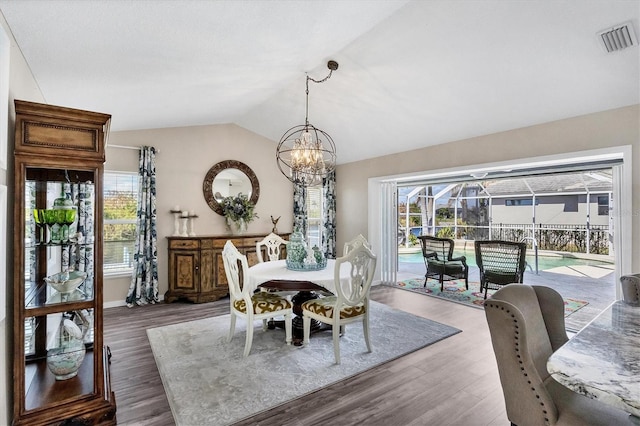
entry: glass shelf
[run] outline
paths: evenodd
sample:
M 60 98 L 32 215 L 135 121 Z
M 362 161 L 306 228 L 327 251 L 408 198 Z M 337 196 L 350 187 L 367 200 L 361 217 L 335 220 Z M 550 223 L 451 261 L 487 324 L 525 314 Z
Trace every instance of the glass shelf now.
M 84 242 L 80 243 L 76 242 L 78 241 L 70 240 L 67 242 L 59 243 L 55 243 L 37 244 L 30 240 L 26 240 L 25 243 L 25 249 L 35 249 L 51 247 L 59 247 L 63 248 L 72 247 L 91 247 L 95 245 L 93 241 Z
M 28 309 L 40 308 L 44 307 L 77 302 L 86 302 L 93 301 L 93 293 L 92 284 L 85 281 L 79 288 L 70 293 L 62 293 L 58 292 L 49 286 L 44 284 L 37 286 L 35 282 L 30 282 L 24 284 L 27 289 L 25 292 L 25 308 Z

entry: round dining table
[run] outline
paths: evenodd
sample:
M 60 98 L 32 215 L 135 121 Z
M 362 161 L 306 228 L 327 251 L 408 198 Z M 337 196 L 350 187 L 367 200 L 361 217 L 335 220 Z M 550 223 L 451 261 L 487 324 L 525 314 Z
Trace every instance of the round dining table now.
M 287 269 L 286 260 L 281 260 L 264 262 L 254 265 L 249 268 L 249 281 L 255 290 L 263 283 L 274 280 L 308 282 L 312 282 L 322 287 L 332 293 L 335 293 L 334 273 L 335 273 L 335 259 L 327 259 L 327 264 L 325 268 L 319 270 L 299 271 Z

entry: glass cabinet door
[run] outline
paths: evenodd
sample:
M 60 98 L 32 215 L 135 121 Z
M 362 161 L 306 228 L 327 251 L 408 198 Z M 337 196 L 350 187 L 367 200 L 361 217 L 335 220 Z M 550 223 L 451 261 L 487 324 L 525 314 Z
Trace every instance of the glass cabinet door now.
M 94 357 L 102 354 L 94 354 L 94 296 L 95 282 L 94 255 L 95 181 L 93 171 L 60 170 L 27 166 L 24 196 L 24 311 L 25 411 L 40 409 L 49 405 L 76 399 L 95 392 Z

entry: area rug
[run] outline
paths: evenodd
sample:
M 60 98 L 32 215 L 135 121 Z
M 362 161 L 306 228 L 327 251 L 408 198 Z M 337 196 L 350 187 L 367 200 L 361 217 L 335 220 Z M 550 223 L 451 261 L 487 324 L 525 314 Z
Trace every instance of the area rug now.
M 469 282 L 469 290 L 465 289 L 464 280 L 455 280 L 444 283 L 444 291 L 440 291 L 440 285 L 437 280 L 428 279 L 426 288 L 424 285 L 424 278 L 415 278 L 398 282 L 396 285 L 388 284 L 390 286 L 455 302 L 473 306 L 479 308 L 483 308 L 484 296 L 484 292 L 480 292 L 480 286 L 478 282 Z M 587 305 L 588 302 L 571 298 L 564 298 L 565 318 Z M 489 298 L 494 291 L 490 289 L 487 296 Z
M 367 352 L 361 324 L 347 325 L 346 334 L 340 338 L 341 364 L 335 366 L 331 332 L 322 332 L 313 334 L 307 347 L 286 346 L 284 330 L 269 330 L 263 332 L 259 321 L 254 323 L 255 330 L 250 356 L 242 358 L 246 332 L 246 322 L 238 319 L 233 340 L 227 344 L 230 316 L 226 315 L 149 329 L 147 333 L 176 424 L 181 425 L 219 425 L 230 424 L 295 399 L 456 334 L 462 330 L 406 313 L 372 301 L 370 316 L 371 353 Z

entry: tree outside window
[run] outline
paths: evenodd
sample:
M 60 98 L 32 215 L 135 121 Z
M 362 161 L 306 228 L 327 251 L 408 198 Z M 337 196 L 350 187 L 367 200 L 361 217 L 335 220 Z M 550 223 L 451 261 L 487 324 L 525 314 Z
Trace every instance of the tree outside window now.
M 136 232 L 138 189 L 138 173 L 116 172 L 105 172 L 104 191 L 104 270 L 106 274 L 128 273 L 132 270 L 135 244 Z

